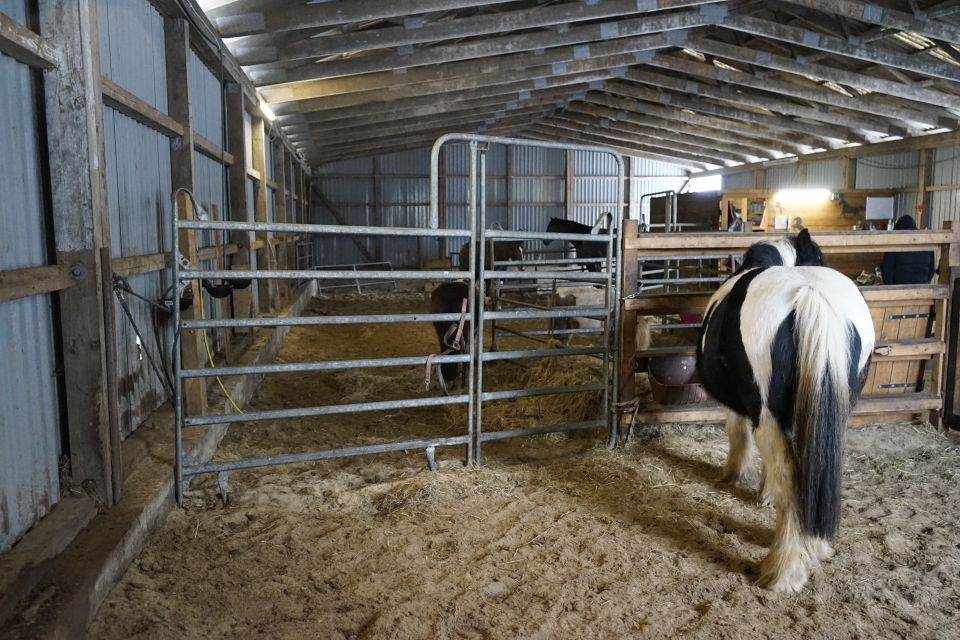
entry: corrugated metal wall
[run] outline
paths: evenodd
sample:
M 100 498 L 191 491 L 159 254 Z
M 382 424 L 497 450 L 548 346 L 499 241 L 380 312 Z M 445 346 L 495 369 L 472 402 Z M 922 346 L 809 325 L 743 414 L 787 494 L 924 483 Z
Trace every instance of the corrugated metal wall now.
M 918 174 L 918 154 L 915 150 L 891 154 L 866 156 L 862 158 L 858 158 L 856 164 L 856 189 L 895 189 L 913 187 L 917 186 Z
M 645 195 L 667 191 L 679 191 L 688 179 L 686 170 L 682 167 L 655 160 L 640 158 L 631 158 L 631 187 L 630 218 L 642 221 L 649 221 L 650 197 L 642 197 Z
M 0 303 L 0 408 L 0 513 L 0 550 L 7 549 L 59 501 L 58 459 L 61 452 L 57 367 L 51 295 L 38 295 Z M 32 73 L 28 67 L 4 55 L 0 56 L 0 164 L 4 167 L 0 179 L 0 270 L 42 266 L 48 262 L 38 128 Z M 0 10 L 19 21 L 27 20 L 25 3 L 0 0 Z
M 960 185 L 960 145 L 952 145 L 935 150 L 934 154 L 931 185 L 937 186 Z M 949 220 L 954 221 L 960 220 L 960 188 L 948 188 L 931 192 L 930 200 L 930 212 L 929 219 L 931 228 L 940 229 L 945 221 Z
M 753 170 L 749 171 L 724 175 L 722 177 L 722 190 L 740 190 L 753 189 L 755 184 L 755 176 Z
M 169 250 L 171 207 L 170 143 L 166 137 L 110 108 L 104 108 L 104 131 L 111 251 L 113 257 L 145 255 Z M 115 82 L 163 112 L 167 111 L 166 78 L 162 18 L 147 0 L 131 0 L 127 2 L 102 3 L 98 13 L 102 71 Z M 161 351 L 169 359 L 172 331 L 170 320 L 155 317 L 155 309 L 143 301 L 129 297 L 128 306 L 146 345 L 141 342 L 118 302 L 114 304 L 117 361 L 115 365 L 118 383 L 121 429 L 125 436 L 135 430 L 149 414 L 169 396 L 164 384 L 150 367 L 144 353 L 147 348 L 157 357 Z M 138 275 L 128 279 L 130 288 L 150 300 L 160 300 L 170 283 L 169 271 Z
M 426 227 L 429 213 L 429 148 L 376 157 L 379 170 L 379 192 L 375 192 L 374 158 L 366 158 L 322 165 L 315 172 L 317 187 L 340 213 L 347 224 Z M 566 150 L 493 145 L 488 152 L 486 161 L 487 225 L 523 230 L 544 230 L 552 217 L 565 217 L 567 156 Z M 592 225 L 600 214 L 615 210 L 617 197 L 616 164 L 607 154 L 577 151 L 572 156 L 573 206 L 575 220 Z M 448 228 L 468 228 L 469 157 L 467 144 L 453 144 L 445 148 L 446 190 L 445 207 Z M 680 188 L 686 180 L 686 173 L 681 167 L 642 159 L 632 159 L 632 192 L 636 200 L 631 208 L 635 216 L 640 214 L 639 196 L 644 193 Z M 437 257 L 437 242 L 426 241 L 418 249 L 416 240 L 385 238 L 380 245 L 382 257 L 397 266 L 415 266 L 420 258 Z M 314 252 L 319 264 L 342 264 L 366 261 L 351 239 L 316 238 Z M 315 223 L 336 224 L 336 220 L 325 208 L 316 206 L 312 214 Z M 447 239 L 445 247 L 448 254 L 457 254 L 463 242 L 459 239 Z M 373 238 L 359 238 L 375 256 L 378 246 Z M 376 220 L 376 202 L 380 208 L 382 220 Z
M 803 183 L 799 177 L 798 164 L 794 162 L 789 164 L 768 167 L 765 172 L 765 179 L 764 184 L 766 189 L 778 189 L 804 187 Z
M 812 188 L 841 189 L 843 186 L 843 160 L 839 158 L 833 158 L 816 161 L 808 163 L 806 169 L 806 188 Z

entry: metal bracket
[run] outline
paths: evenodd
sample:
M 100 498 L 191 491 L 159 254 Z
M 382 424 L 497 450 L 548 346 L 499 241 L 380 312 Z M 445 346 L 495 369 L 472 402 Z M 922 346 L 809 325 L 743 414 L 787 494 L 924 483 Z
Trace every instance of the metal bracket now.
M 929 318 L 931 314 L 927 313 L 918 313 L 914 314 L 900 314 L 892 315 L 887 319 L 895 320 L 904 319 L 908 319 Z
M 220 471 L 217 475 L 217 481 L 219 489 L 219 493 L 225 507 L 228 503 L 229 497 L 228 476 L 230 472 L 224 471 Z

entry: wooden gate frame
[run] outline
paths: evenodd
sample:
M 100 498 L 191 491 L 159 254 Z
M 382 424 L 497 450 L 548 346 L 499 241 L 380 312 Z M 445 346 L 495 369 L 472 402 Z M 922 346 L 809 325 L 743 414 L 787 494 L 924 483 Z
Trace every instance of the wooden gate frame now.
M 931 423 L 942 428 L 960 423 L 953 414 L 954 401 L 960 391 L 960 376 L 956 376 L 956 341 L 960 318 L 960 309 L 951 307 L 952 294 L 960 272 L 960 224 L 955 229 L 947 221 L 942 231 L 813 232 L 813 236 L 829 259 L 829 255 L 918 251 L 933 251 L 938 265 L 937 285 L 869 286 L 860 288 L 871 308 L 887 306 L 933 305 L 935 316 L 932 337 L 920 340 L 883 342 L 875 345 L 874 362 L 915 360 L 930 360 L 933 368 L 931 389 L 920 392 L 862 397 L 854 411 L 855 421 L 902 421 L 904 414 L 927 414 Z M 638 288 L 638 259 L 661 256 L 740 255 L 755 242 L 790 235 L 782 233 L 639 233 L 637 221 L 625 220 L 622 227 L 621 252 L 623 263 L 619 341 L 619 398 L 621 406 L 636 399 L 635 371 L 638 358 L 669 353 L 694 353 L 694 347 L 651 348 L 640 353 L 634 348 L 638 316 L 704 312 L 711 292 L 643 293 Z M 723 422 L 723 408 L 712 402 L 678 406 L 640 404 L 634 417 L 623 413 L 620 422 L 638 424 Z

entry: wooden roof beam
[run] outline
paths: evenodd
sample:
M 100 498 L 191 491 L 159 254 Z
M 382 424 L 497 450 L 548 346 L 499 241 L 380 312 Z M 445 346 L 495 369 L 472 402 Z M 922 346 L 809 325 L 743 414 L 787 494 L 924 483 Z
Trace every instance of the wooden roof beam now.
M 650 54 L 646 63 L 652 66 L 706 78 L 723 83 L 776 93 L 780 95 L 849 111 L 855 116 L 858 111 L 882 118 L 876 119 L 869 116 L 860 116 L 866 124 L 873 121 L 879 128 L 873 130 L 888 133 L 897 130 L 890 128 L 889 120 L 904 121 L 894 126 L 902 128 L 901 135 L 907 131 L 918 133 L 925 129 L 914 123 L 924 123 L 935 129 L 939 116 L 925 110 L 894 106 L 871 100 L 860 100 L 842 95 L 834 91 L 817 87 L 804 87 L 798 84 L 768 77 L 759 77 L 751 73 L 721 68 L 712 64 L 701 63 L 661 54 Z
M 842 139 L 840 134 L 846 135 L 845 130 L 839 130 L 835 128 L 801 122 L 775 114 L 760 114 L 713 103 L 685 95 L 625 82 L 609 82 L 604 86 L 604 91 L 624 96 L 691 110 L 698 113 L 755 124 L 774 129 L 802 134 L 802 143 L 814 148 L 818 147 L 833 148 L 840 146 L 837 141 Z
M 735 154 L 720 150 L 718 147 L 705 147 L 697 144 L 681 142 L 643 132 L 638 129 L 629 131 L 619 128 L 600 125 L 600 119 L 592 119 L 588 117 L 577 117 L 571 114 L 555 114 L 542 122 L 540 126 L 551 126 L 612 140 L 621 145 L 640 144 L 672 153 L 689 154 L 688 160 L 698 156 L 713 158 L 722 165 L 749 162 L 748 156 L 744 154 Z
M 771 96 L 744 91 L 737 91 L 732 86 L 716 87 L 699 82 L 674 77 L 646 70 L 632 69 L 626 73 L 626 79 L 684 93 L 740 105 L 777 112 L 781 114 L 812 120 L 819 124 L 811 125 L 816 129 L 828 132 L 830 137 L 842 140 L 857 140 L 863 142 L 871 142 L 870 138 L 857 130 L 864 129 L 885 134 L 891 132 L 891 128 L 875 120 L 856 115 L 818 109 L 800 105 Z
M 799 45 L 806 48 L 874 63 L 955 82 L 960 82 L 960 67 L 933 60 L 926 60 L 896 51 L 865 45 L 858 45 L 824 33 L 790 25 L 780 24 L 750 16 L 728 14 L 718 24 L 737 31 Z
M 938 91 L 890 81 L 873 76 L 822 65 L 812 64 L 808 61 L 801 62 L 760 50 L 737 46 L 702 37 L 690 37 L 688 41 L 688 47 L 703 53 L 782 72 L 815 77 L 821 80 L 851 86 L 874 93 L 892 96 L 909 101 L 914 104 L 922 104 L 929 113 L 938 117 L 935 125 L 952 128 L 956 126 L 956 114 L 942 107 L 960 99 L 960 97 Z
M 302 2 L 297 6 L 288 0 L 267 2 L 263 0 L 245 0 L 209 10 L 207 14 L 220 31 L 223 37 L 234 37 L 262 33 L 270 33 L 309 28 L 321 28 L 344 24 L 396 17 L 402 17 L 439 11 L 453 10 L 504 3 L 512 0 L 487 0 L 483 2 L 476 0 L 392 0 L 386 3 L 382 0 L 340 0 L 309 5 Z
M 774 150 L 783 154 L 802 153 L 804 148 L 794 140 L 794 134 L 765 127 L 755 124 L 698 113 L 687 110 L 594 91 L 589 91 L 584 98 L 585 104 L 594 105 L 618 111 L 623 111 L 632 117 L 652 117 L 675 123 L 682 126 L 702 127 L 706 131 L 727 135 L 732 139 L 736 138 L 766 150 Z
M 614 32 L 619 39 L 681 29 L 690 29 L 712 24 L 713 18 L 702 7 L 668 14 L 647 15 L 599 24 L 575 25 L 563 32 L 552 29 L 545 29 L 518 34 L 514 33 L 444 45 L 418 47 L 409 52 L 392 51 L 382 54 L 361 56 L 305 64 L 299 69 L 278 68 L 278 64 L 289 67 L 286 61 L 246 66 L 245 70 L 257 85 L 278 84 L 312 78 L 333 78 L 404 69 L 505 55 L 573 45 L 584 45 L 575 49 L 575 60 L 597 54 L 592 47 L 604 44 Z
M 575 1 L 491 14 L 460 18 L 429 24 L 416 24 L 397 27 L 353 32 L 310 39 L 278 48 L 274 60 L 296 60 L 363 51 L 487 35 L 608 18 L 619 18 L 625 15 L 708 4 L 720 0 L 648 0 L 640 4 L 635 0 L 605 0 L 601 2 L 587 2 Z M 270 61 L 248 59 L 240 50 L 238 58 L 242 64 L 262 63 Z M 305 28 L 302 22 L 293 28 Z
M 916 33 L 932 40 L 950 42 L 960 42 L 960 27 L 939 20 L 930 20 L 924 15 L 915 15 L 859 0 L 781 0 L 786 3 L 820 11 L 825 13 L 847 17 L 858 21 L 898 30 Z

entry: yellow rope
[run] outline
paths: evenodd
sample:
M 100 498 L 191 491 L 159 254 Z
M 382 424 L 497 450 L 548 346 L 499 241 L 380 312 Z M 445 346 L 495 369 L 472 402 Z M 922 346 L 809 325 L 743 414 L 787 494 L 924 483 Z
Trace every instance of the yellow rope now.
M 236 403 L 228 392 L 219 376 L 216 376 L 216 380 L 225 396 L 234 409 L 239 413 L 245 413 Z M 209 344 L 206 329 L 201 329 L 203 340 L 211 368 L 215 368 L 214 356 Z M 200 319 L 204 320 L 205 316 L 203 300 L 204 292 L 202 286 L 202 281 L 198 280 L 199 298 L 198 308 L 200 313 Z

